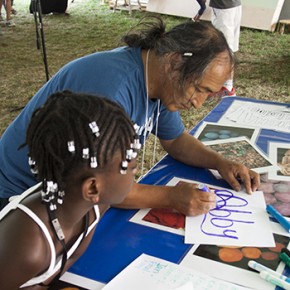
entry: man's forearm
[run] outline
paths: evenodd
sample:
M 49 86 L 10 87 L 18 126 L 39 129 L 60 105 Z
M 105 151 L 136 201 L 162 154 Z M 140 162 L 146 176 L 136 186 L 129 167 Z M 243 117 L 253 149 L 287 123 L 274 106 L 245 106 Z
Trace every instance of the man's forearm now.
M 216 152 L 205 146 L 198 140 L 192 136 L 187 133 L 185 133 L 175 140 L 169 141 L 160 140 L 164 149 L 175 159 L 188 165 L 199 167 L 206 168 L 216 169 L 217 164 L 222 160 L 222 156 Z
M 135 183 L 127 196 L 123 202 L 117 205 L 113 205 L 114 207 L 130 209 L 151 208 L 169 208 L 172 206 L 170 200 L 170 193 L 173 188 L 166 186 L 159 186 L 140 184 Z

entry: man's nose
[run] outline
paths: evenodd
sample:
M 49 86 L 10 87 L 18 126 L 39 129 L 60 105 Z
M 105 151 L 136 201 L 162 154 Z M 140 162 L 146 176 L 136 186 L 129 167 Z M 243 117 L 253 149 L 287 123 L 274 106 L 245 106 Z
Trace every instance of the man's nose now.
M 198 93 L 195 98 L 192 99 L 192 103 L 195 108 L 197 109 L 201 108 L 207 98 L 209 94 L 210 93 Z

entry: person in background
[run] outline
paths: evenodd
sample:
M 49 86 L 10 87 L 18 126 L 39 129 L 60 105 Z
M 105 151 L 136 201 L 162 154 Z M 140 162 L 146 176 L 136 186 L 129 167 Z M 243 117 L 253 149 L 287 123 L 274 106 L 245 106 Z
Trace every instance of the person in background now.
M 131 189 L 136 171 L 136 159 L 138 148 L 139 138 L 131 121 L 123 110 L 114 102 L 94 95 L 84 94 L 75 94 L 65 91 L 53 94 L 44 105 L 33 113 L 27 132 L 26 142 L 29 154 L 29 161 L 32 171 L 37 177 L 39 183 L 15 198 L 5 207 L 0 212 L 0 234 L 1 238 L 0 257 L 0 273 L 1 289 L 9 290 L 22 288 L 29 289 L 55 289 L 54 284 L 63 272 L 71 266 L 82 254 L 89 244 L 99 219 L 111 204 L 120 203 Z
M 212 24 L 218 29 L 223 32 L 231 49 L 233 53 L 237 52 L 239 49 L 240 27 L 242 14 L 242 9 L 241 0 L 210 0 L 209 5 L 212 9 Z M 227 96 L 236 96 L 236 92 L 234 86 L 234 69 L 231 74 L 229 79 L 227 79 L 220 91 L 215 95 L 220 97 Z
M 0 0 L 0 8 L 1 22 L 7 27 L 14 27 L 15 25 L 15 24 L 11 18 L 11 14 L 12 8 L 11 0 Z M 2 13 L 2 6 L 5 6 L 6 15 L 6 19 L 5 21 L 2 17 L 1 11 Z
M 11 0 L 11 13 L 14 15 L 18 14 L 17 13 L 16 9 L 13 8 L 14 2 L 14 0 Z M 5 1 L 6 0 L 2 0 L 2 3 L 6 10 L 5 4 L 6 6 Z
M 17 15 L 17 10 L 13 8 L 14 4 L 14 0 L 11 0 L 11 12 L 13 15 Z M 4 3 L 4 0 L 3 1 Z
M 59 70 L 32 98 L 20 114 L 8 127 L 0 140 L 0 202 L 5 203 L 11 195 L 19 194 L 37 182 L 30 172 L 26 150 L 17 150 L 24 141 L 25 132 L 33 111 L 42 105 L 51 94 L 60 90 L 98 94 L 114 101 L 121 105 L 137 127 L 144 153 L 146 149 L 146 139 L 151 132 L 158 137 L 163 148 L 173 158 L 190 166 L 215 169 L 238 192 L 241 188 L 240 181 L 244 183 L 246 191 L 251 194 L 259 185 L 259 175 L 243 165 L 229 160 L 205 146 L 185 130 L 179 110 L 197 110 L 202 106 L 210 94 L 217 92 L 230 75 L 235 63 L 234 57 L 223 34 L 208 22 L 199 22 L 185 21 L 167 31 L 165 24 L 160 16 L 150 16 L 142 19 L 140 23 L 123 37 L 123 41 L 126 45 L 109 51 L 97 52 L 72 61 Z M 202 192 L 189 183 L 174 187 L 150 185 L 135 183 L 130 192 L 122 203 L 114 205 L 118 207 L 131 209 L 148 208 L 172 208 L 186 215 L 196 215 L 205 213 L 216 206 L 215 194 L 211 192 Z M 141 161 L 141 175 L 143 170 Z
M 200 18 L 203 14 L 206 8 L 206 0 L 196 0 L 200 6 L 200 9 L 199 9 L 197 14 L 191 19 L 194 21 L 199 21 Z
M 67 12 L 68 0 L 38 0 L 40 1 L 41 11 L 42 14 L 48 14 L 52 13 L 55 14 L 59 14 L 69 16 L 69 13 Z M 31 0 L 30 7 L 29 6 L 30 13 L 32 13 L 36 10 L 37 12 L 38 6 L 37 7 L 36 4 L 37 2 L 34 0 Z

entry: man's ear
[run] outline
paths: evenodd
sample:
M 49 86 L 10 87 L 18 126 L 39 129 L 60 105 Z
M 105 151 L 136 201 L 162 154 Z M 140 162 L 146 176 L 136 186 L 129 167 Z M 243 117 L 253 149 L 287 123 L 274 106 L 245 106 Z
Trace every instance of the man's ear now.
M 99 200 L 99 196 L 98 185 L 97 181 L 95 177 L 90 177 L 92 178 L 88 178 L 83 182 L 82 187 L 82 193 L 84 200 L 97 204 Z

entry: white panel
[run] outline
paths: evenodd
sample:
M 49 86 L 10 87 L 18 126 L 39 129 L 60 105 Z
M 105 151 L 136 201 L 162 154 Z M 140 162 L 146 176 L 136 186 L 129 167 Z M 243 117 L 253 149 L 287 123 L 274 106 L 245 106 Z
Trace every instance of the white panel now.
M 264 30 L 268 30 L 273 31 L 282 11 L 283 19 L 290 19 L 290 9 L 286 9 L 290 7 L 290 0 L 247 0 L 242 0 L 242 4 L 243 12 L 242 17 L 241 26 L 246 27 Z M 196 1 L 192 0 L 184 0 L 180 1 L 174 0 L 148 0 L 147 11 L 190 18 L 192 18 L 196 14 L 200 7 Z M 211 8 L 208 7 L 208 0 L 207 3 L 207 8 L 201 19 L 206 20 L 210 20 L 211 16 Z M 286 1 L 285 5 L 284 1 Z

